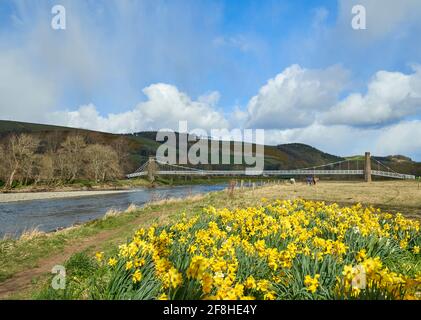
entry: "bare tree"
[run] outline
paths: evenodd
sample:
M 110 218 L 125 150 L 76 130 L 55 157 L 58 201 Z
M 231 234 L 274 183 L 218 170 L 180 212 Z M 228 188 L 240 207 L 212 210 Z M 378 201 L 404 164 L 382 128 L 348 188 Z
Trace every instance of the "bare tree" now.
M 70 179 L 70 177 L 67 171 L 67 161 L 66 156 L 61 149 L 55 155 L 53 159 L 53 165 L 56 176 L 62 181 L 66 181 Z
M 19 171 L 18 178 L 20 184 L 23 185 L 27 185 L 29 181 L 33 180 L 35 176 L 35 172 L 37 164 L 37 155 L 33 153 L 33 154 L 29 156 L 24 159 L 22 159 L 22 163 L 21 168 Z
M 31 136 L 27 134 L 23 134 L 19 135 L 12 135 L 9 141 L 8 145 L 6 149 L 7 157 L 9 168 L 9 175 L 5 188 L 11 188 L 16 176 L 20 173 L 22 176 L 26 176 L 30 170 L 27 166 L 32 166 L 34 154 L 37 148 L 39 143 L 36 139 Z
M 48 154 L 38 155 L 36 158 L 33 175 L 34 175 L 35 183 L 36 184 L 42 181 L 43 182 L 47 183 L 47 184 L 54 180 L 54 154 L 52 153 L 46 153 Z
M 65 141 L 61 144 L 61 148 L 59 152 L 59 155 L 62 167 L 62 171 L 63 175 L 67 180 L 72 181 L 76 179 L 82 173 L 84 157 L 84 153 L 83 151 L 86 146 L 85 139 L 81 136 L 77 135 L 73 135 L 67 137 Z
M 0 180 L 4 183 L 6 183 L 7 177 L 7 169 L 8 157 L 6 151 L 5 153 L 4 145 L 2 144 L 0 144 L 0 159 L 2 159 L 1 163 L 0 164 Z
M 123 138 L 124 137 L 120 137 L 116 139 L 111 143 L 112 148 L 114 149 L 117 154 L 119 163 L 121 169 L 126 173 L 129 168 L 130 164 L 129 163 L 129 151 L 128 140 Z
M 57 153 L 61 145 L 61 143 L 63 139 L 63 133 L 56 130 L 55 130 L 50 133 L 46 135 L 45 140 L 45 146 L 46 152 L 48 152 Z
M 88 146 L 85 151 L 85 157 L 87 162 L 86 167 L 86 171 L 89 178 L 93 179 L 97 182 L 102 181 L 102 182 L 108 179 L 113 179 L 118 178 L 121 174 L 121 169 L 119 163 L 119 159 L 116 151 L 111 147 L 97 144 L 93 144 Z
M 110 146 L 102 144 L 87 144 L 87 140 L 83 136 L 75 134 L 70 135 L 60 144 L 63 135 L 57 132 L 44 139 L 41 146 L 38 139 L 29 134 L 11 135 L 0 141 L 0 180 L 4 182 L 6 188 L 11 188 L 16 181 L 22 184 L 35 183 L 50 183 L 54 181 L 71 182 L 78 178 L 89 178 L 99 182 L 120 178 L 129 160 L 127 142 L 123 139 L 115 139 Z

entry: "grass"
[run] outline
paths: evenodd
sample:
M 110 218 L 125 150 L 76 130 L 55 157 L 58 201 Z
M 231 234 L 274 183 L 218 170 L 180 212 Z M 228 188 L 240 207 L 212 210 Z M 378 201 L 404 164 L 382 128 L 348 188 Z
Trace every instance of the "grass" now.
M 191 178 L 191 177 L 186 178 L 180 177 L 171 179 L 171 178 L 162 177 L 158 177 L 156 180 L 157 185 L 214 185 L 218 184 L 227 183 L 232 180 L 236 180 L 239 184 L 242 179 L 245 186 L 250 182 L 252 183 L 265 182 L 269 182 L 274 181 L 274 177 L 215 177 L 209 178 L 195 177 Z M 278 179 L 283 181 L 288 179 L 282 178 L 284 179 Z
M 310 200 L 322 200 L 330 202 L 348 203 L 355 203 L 360 202 L 368 205 L 383 206 L 389 206 L 400 211 L 410 217 L 419 219 L 419 209 L 421 205 L 421 191 L 414 182 L 378 182 L 370 184 L 360 183 L 331 183 L 323 182 L 314 187 L 310 187 L 303 184 L 290 185 L 285 184 L 260 187 L 255 190 L 246 189 L 236 191 L 232 197 L 225 191 L 215 192 L 200 196 L 195 196 L 184 199 L 170 199 L 148 204 L 141 208 L 132 208 L 126 212 L 113 215 L 105 219 L 98 219 L 82 225 L 47 234 L 40 234 L 15 240 L 11 239 L 0 240 L 0 284 L 20 272 L 41 266 L 55 256 L 63 255 L 62 263 L 73 254 L 83 251 L 88 254 L 92 254 L 96 251 L 110 252 L 115 249 L 116 245 L 125 242 L 139 226 L 146 227 L 156 222 L 161 225 L 169 222 L 178 214 L 185 212 L 189 214 L 200 213 L 204 207 L 211 205 L 217 208 L 225 207 L 229 208 L 244 207 L 257 205 L 262 197 L 269 199 L 291 199 L 302 198 Z M 37 287 L 42 280 L 35 278 L 33 287 Z M 34 293 L 31 290 L 22 296 L 26 298 Z

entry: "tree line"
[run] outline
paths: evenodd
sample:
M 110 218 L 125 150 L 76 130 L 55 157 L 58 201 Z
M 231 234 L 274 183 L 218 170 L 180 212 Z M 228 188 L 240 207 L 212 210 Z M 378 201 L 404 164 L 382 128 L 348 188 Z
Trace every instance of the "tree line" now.
M 52 139 L 46 142 L 33 135 L 25 134 L 13 134 L 5 139 L 0 144 L 0 179 L 4 185 L 4 188 L 9 189 L 17 185 L 40 184 L 56 184 L 71 183 L 79 179 L 88 179 L 97 182 L 104 182 L 122 177 L 127 156 L 124 140 L 118 140 L 109 145 L 92 142 L 82 135 L 69 135 L 62 142 Z

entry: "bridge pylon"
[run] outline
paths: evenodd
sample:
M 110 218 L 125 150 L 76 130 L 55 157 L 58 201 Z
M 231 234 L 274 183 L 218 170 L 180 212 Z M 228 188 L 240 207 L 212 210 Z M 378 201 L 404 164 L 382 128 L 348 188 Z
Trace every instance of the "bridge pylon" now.
M 371 156 L 370 152 L 365 152 L 365 168 L 364 170 L 365 182 L 370 182 L 372 181 L 371 172 Z
M 149 181 L 152 182 L 155 180 L 155 177 L 157 169 L 157 164 L 155 160 L 155 157 L 151 156 L 150 155 L 147 167 L 147 173 Z

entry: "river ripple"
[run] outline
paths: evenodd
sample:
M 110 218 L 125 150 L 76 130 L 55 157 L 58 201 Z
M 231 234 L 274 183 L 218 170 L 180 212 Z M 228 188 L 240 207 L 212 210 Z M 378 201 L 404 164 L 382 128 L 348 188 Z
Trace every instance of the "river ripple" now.
M 124 210 L 131 204 L 140 206 L 152 200 L 174 197 L 178 198 L 190 195 L 222 190 L 227 185 L 196 185 L 192 186 L 159 187 L 154 189 L 141 189 L 120 193 L 71 198 L 35 200 L 6 203 L 0 203 L 0 239 L 4 236 L 18 237 L 23 231 L 37 227 L 38 230 L 47 232 L 86 222 L 95 219 L 102 217 L 109 209 Z

